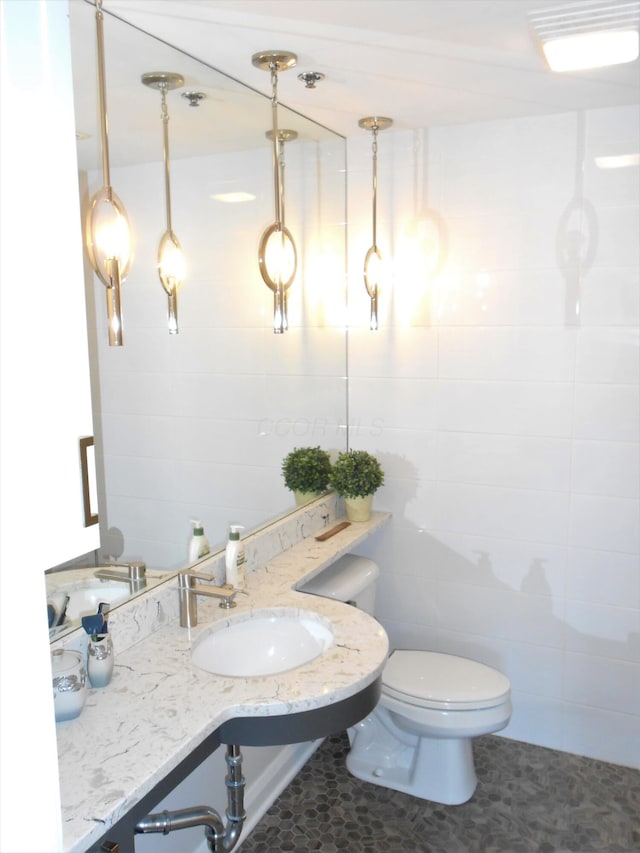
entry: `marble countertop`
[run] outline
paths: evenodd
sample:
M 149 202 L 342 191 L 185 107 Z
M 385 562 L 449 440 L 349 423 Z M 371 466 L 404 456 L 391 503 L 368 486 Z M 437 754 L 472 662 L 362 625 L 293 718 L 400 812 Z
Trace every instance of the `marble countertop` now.
M 91 689 L 80 717 L 57 725 L 64 850 L 73 853 L 85 851 L 226 720 L 238 716 L 269 716 L 312 710 L 349 698 L 373 682 L 382 672 L 388 652 L 388 640 L 382 627 L 369 615 L 343 603 L 295 591 L 295 585 L 321 571 L 381 527 L 389 517 L 387 513 L 374 513 L 370 522 L 354 524 L 322 543 L 312 536 L 286 550 L 247 575 L 246 594 L 238 594 L 234 610 L 222 610 L 215 599 L 198 597 L 199 626 L 191 629 L 180 628 L 175 620 L 117 656 L 112 681 L 105 689 Z M 276 675 L 246 678 L 218 677 L 196 667 L 190 660 L 191 646 L 212 624 L 256 610 L 283 613 L 283 609 L 313 611 L 331 622 L 336 637 L 333 646 L 318 658 L 294 670 Z

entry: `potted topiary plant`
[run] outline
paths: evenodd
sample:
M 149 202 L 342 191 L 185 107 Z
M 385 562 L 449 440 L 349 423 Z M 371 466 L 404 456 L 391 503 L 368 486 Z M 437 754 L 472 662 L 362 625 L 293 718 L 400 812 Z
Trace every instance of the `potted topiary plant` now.
M 296 448 L 287 455 L 283 461 L 282 472 L 287 488 L 293 491 L 297 505 L 303 504 L 323 493 L 328 487 L 331 471 L 331 460 L 328 452 L 317 446 Z
M 331 471 L 330 484 L 338 494 L 344 497 L 347 515 L 349 521 L 365 521 L 370 518 L 373 495 L 384 482 L 384 473 L 376 457 L 364 450 L 351 450 L 346 452 L 340 453 Z

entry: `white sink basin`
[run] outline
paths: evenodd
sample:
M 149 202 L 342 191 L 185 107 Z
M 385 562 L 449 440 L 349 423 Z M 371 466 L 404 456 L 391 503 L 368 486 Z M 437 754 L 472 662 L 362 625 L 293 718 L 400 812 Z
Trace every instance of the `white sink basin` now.
M 316 613 L 292 610 L 280 615 L 257 611 L 228 621 L 199 638 L 192 650 L 192 661 L 199 668 L 220 676 L 245 677 L 271 675 L 286 672 L 313 660 L 333 645 L 334 636 L 330 625 Z
M 72 620 L 79 619 L 84 616 L 96 614 L 99 604 L 103 602 L 113 605 L 130 596 L 130 586 L 128 582 L 110 581 L 89 580 L 80 582 L 65 591 L 71 597 L 67 606 L 67 619 Z

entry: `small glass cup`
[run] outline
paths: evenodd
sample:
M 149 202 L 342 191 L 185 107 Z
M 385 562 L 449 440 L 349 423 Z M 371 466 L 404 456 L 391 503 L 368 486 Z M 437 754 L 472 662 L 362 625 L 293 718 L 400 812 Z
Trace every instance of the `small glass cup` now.
M 90 637 L 88 643 L 88 675 L 92 687 L 97 688 L 105 687 L 111 680 L 114 664 L 114 655 L 113 646 L 110 635 L 98 635 L 96 639 Z
M 52 652 L 52 681 L 56 722 L 70 720 L 80 715 L 85 702 L 87 693 L 86 672 L 83 656 L 80 652 L 69 650 L 59 649 Z

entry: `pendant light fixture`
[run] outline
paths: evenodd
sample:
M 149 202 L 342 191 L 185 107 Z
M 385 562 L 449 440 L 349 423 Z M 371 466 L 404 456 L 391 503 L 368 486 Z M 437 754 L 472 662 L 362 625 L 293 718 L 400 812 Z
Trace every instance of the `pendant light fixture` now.
M 150 72 L 142 75 L 141 80 L 144 85 L 159 90 L 161 94 L 161 117 L 163 125 L 163 148 L 165 183 L 166 229 L 160 241 L 157 257 L 157 265 L 160 281 L 168 297 L 168 327 L 170 335 L 179 333 L 177 296 L 184 282 L 185 272 L 184 257 L 181 246 L 172 229 L 170 179 L 170 164 L 168 128 L 169 118 L 166 96 L 167 92 L 183 85 L 184 79 L 182 75 L 171 72 Z
M 122 346 L 121 284 L 126 278 L 131 265 L 132 255 L 130 228 L 124 206 L 111 187 L 108 138 L 108 123 L 106 94 L 102 0 L 96 0 L 97 63 L 98 67 L 99 111 L 100 112 L 103 186 L 91 197 L 85 223 L 85 238 L 89 259 L 94 270 L 106 288 L 108 317 L 109 346 Z
M 284 190 L 281 165 L 283 161 L 284 140 L 278 129 L 278 96 L 277 92 L 278 72 L 293 68 L 297 62 L 297 56 L 291 52 L 281 51 L 266 51 L 252 55 L 252 64 L 264 71 L 270 71 L 272 88 L 272 127 L 274 187 L 275 221 L 265 229 L 260 240 L 258 258 L 260 272 L 265 283 L 274 293 L 274 333 L 279 334 L 287 329 L 287 292 L 295 277 L 297 266 L 297 253 L 294 240 L 284 221 Z
M 373 160 L 372 205 L 373 239 L 372 244 L 366 254 L 364 264 L 364 284 L 370 299 L 371 310 L 370 317 L 370 330 L 378 330 L 378 294 L 382 270 L 382 257 L 377 244 L 377 135 L 380 130 L 384 130 L 391 126 L 393 122 L 391 118 L 374 116 L 360 119 L 358 123 L 360 127 L 371 131 L 373 136 L 372 146 Z
M 293 141 L 298 137 L 297 131 L 289 129 L 278 129 L 278 162 L 280 197 L 280 207 L 281 217 L 283 225 L 285 220 L 285 143 Z M 281 317 L 274 318 L 274 331 L 276 326 L 281 324 L 285 332 L 288 328 L 288 287 L 285 287 L 282 299 L 282 308 Z M 273 141 L 273 130 L 269 130 L 264 134 L 269 140 Z

